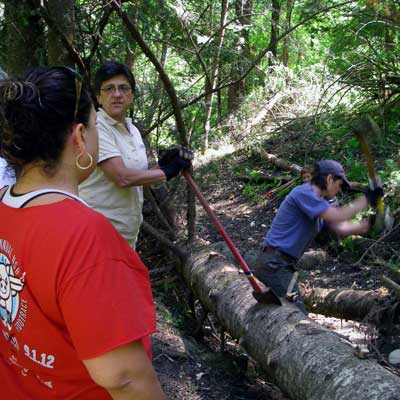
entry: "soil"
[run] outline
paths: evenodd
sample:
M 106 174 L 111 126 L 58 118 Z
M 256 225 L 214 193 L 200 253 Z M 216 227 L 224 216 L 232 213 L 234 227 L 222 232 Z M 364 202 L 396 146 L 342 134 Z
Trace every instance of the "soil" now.
M 221 352 L 221 339 L 219 327 L 212 317 L 208 317 L 202 327 L 202 335 L 192 336 L 196 329 L 195 318 L 190 311 L 187 288 L 174 271 L 170 257 L 161 257 L 158 245 L 151 239 L 139 241 L 139 250 L 151 270 L 163 266 L 162 278 L 158 277 L 153 278 L 158 318 L 158 331 L 153 338 L 154 365 L 160 380 L 169 399 L 189 400 L 206 399 L 237 399 L 286 400 L 285 396 L 268 379 L 237 343 L 227 336 L 222 342 L 226 348 Z M 206 165 L 196 168 L 195 179 L 205 197 L 239 250 L 243 254 L 250 254 L 259 248 L 283 197 L 273 197 L 266 195 L 272 187 L 262 183 L 254 192 L 249 191 L 248 178 L 249 165 L 262 175 L 275 175 L 281 177 L 283 173 L 259 158 L 242 151 L 225 156 Z M 360 239 L 346 243 L 332 236 L 321 237 L 312 244 L 312 249 L 321 249 L 329 256 L 316 265 L 300 269 L 300 281 L 305 285 L 323 287 L 368 289 L 388 291 L 382 285 L 380 278 L 382 274 L 397 279 L 387 260 L 399 251 L 399 232 L 395 231 L 381 242 L 371 239 Z M 316 315 L 309 315 L 313 319 L 359 344 L 365 336 L 365 326 L 349 321 L 343 321 Z M 203 246 L 221 242 L 221 236 L 199 205 L 197 211 L 197 242 Z M 183 205 L 184 183 L 182 178 L 175 190 L 175 194 Z M 277 144 L 267 150 L 272 153 L 285 154 L 285 149 L 277 148 Z M 340 202 L 347 202 L 352 195 L 346 194 L 340 198 Z M 184 224 L 184 214 L 178 217 Z M 289 145 L 290 139 L 282 142 Z M 367 249 L 375 242 L 373 249 Z

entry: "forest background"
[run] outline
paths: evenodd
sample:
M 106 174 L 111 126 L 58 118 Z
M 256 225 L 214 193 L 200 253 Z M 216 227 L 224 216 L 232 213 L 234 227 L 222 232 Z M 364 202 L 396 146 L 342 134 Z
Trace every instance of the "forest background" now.
M 371 143 L 377 168 L 383 179 L 387 202 L 398 219 L 399 213 L 400 85 L 400 0 L 217 0 L 209 1 L 187 0 L 100 0 L 0 0 L 0 66 L 8 75 L 18 75 L 30 67 L 38 65 L 68 65 L 77 69 L 90 88 L 94 73 L 102 62 L 113 59 L 123 62 L 132 68 L 138 84 L 131 116 L 140 125 L 150 151 L 156 157 L 161 149 L 176 143 L 188 145 L 196 151 L 195 169 L 199 166 L 208 174 L 219 176 L 218 185 L 222 191 L 226 184 L 220 167 L 209 161 L 217 151 L 246 151 L 261 148 L 269 151 L 268 144 L 278 151 L 277 155 L 302 166 L 323 158 L 335 158 L 342 162 L 352 181 L 367 182 L 367 169 L 357 141 L 351 131 L 352 124 L 365 114 L 372 116 L 378 129 Z M 147 217 L 143 230 L 180 255 L 183 250 L 171 242 L 171 221 L 166 210 L 156 205 L 162 194 L 146 192 L 147 199 L 156 210 L 157 222 Z M 247 162 L 236 167 L 222 165 L 239 176 L 247 175 L 247 183 L 241 187 L 241 194 L 252 202 L 257 202 L 272 184 L 263 182 L 258 163 L 252 164 L 249 156 Z M 172 237 L 193 243 L 202 234 L 196 231 L 194 196 L 189 189 L 187 199 L 187 230 Z M 399 271 L 399 255 L 394 252 L 386 262 L 389 267 Z

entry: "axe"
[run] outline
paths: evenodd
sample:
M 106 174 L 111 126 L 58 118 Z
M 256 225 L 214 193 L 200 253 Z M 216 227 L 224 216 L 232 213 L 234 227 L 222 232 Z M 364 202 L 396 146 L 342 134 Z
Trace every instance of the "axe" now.
M 380 133 L 377 125 L 368 114 L 361 119 L 359 123 L 353 126 L 353 131 L 359 142 L 362 151 L 366 160 L 369 180 L 370 185 L 372 189 L 381 186 L 381 181 L 379 176 L 376 172 L 371 152 L 366 139 L 367 134 L 379 135 Z M 382 196 L 381 197 L 377 199 L 376 212 L 376 218 L 373 226 L 377 232 L 381 232 L 385 227 L 385 221 L 390 219 L 388 211 L 385 212 L 385 208 Z

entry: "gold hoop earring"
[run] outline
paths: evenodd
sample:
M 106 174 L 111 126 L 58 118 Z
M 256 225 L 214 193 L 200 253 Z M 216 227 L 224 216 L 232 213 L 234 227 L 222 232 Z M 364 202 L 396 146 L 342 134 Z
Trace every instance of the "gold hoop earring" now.
M 84 170 L 86 170 L 93 166 L 93 158 L 91 154 L 90 153 L 86 153 L 87 156 L 89 157 L 89 165 L 88 165 L 84 167 L 80 164 L 80 158 L 86 154 L 81 153 L 79 153 L 76 159 L 76 165 L 79 169 Z

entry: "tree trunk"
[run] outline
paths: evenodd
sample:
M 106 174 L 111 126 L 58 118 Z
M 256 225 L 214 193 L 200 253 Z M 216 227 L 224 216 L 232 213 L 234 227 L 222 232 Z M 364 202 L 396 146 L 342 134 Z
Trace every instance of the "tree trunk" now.
M 219 33 L 216 44 L 216 52 L 214 60 L 211 67 L 210 76 L 209 82 L 206 82 L 205 92 L 211 92 L 206 96 L 205 101 L 205 113 L 204 120 L 203 133 L 202 154 L 208 147 L 209 133 L 210 129 L 210 125 L 212 110 L 212 105 L 214 97 L 214 89 L 215 91 L 218 75 L 218 69 L 220 62 L 220 56 L 225 34 L 225 27 L 228 9 L 228 0 L 222 0 L 221 5 L 221 13 Z
M 245 80 L 240 78 L 247 66 L 248 61 L 251 59 L 249 37 L 247 26 L 249 26 L 251 22 L 251 15 L 253 11 L 253 0 L 235 0 L 235 13 L 238 18 L 238 23 L 242 24 L 242 29 L 240 31 L 240 36 L 238 39 L 237 51 L 239 59 L 236 64 L 232 68 L 232 80 L 238 81 L 228 87 L 228 114 L 230 114 L 238 108 L 242 101 L 246 91 Z
M 268 153 L 264 150 L 260 150 L 259 155 L 265 160 L 269 162 L 286 171 L 290 171 L 290 172 L 299 174 L 301 170 L 302 167 L 298 165 L 279 157 L 273 154 L 269 153 Z
M 48 11 L 55 23 L 58 29 L 56 32 L 50 25 L 48 28 L 48 61 L 49 65 L 66 65 L 73 66 L 74 62 L 68 50 L 63 43 L 58 30 L 62 31 L 69 42 L 73 44 L 74 38 L 75 12 L 74 8 L 75 2 L 74 0 L 48 0 Z
M 242 346 L 263 368 L 277 385 L 294 400 L 352 400 L 357 399 L 380 400 L 389 400 L 400 399 L 400 379 L 373 361 L 365 359 L 361 360 L 353 354 L 353 348 L 340 339 L 338 335 L 304 317 L 304 315 L 291 304 L 281 306 L 257 304 L 252 296 L 250 287 L 244 275 L 239 276 L 234 266 L 228 272 L 226 259 L 217 254 L 205 251 L 197 253 L 183 265 L 183 273 L 186 280 L 205 307 L 217 316 L 220 322 L 234 338 L 240 338 Z
M 274 65 L 277 58 L 277 42 L 279 22 L 280 18 L 281 8 L 280 0 L 272 0 L 271 21 L 271 32 L 269 48 L 272 55 L 269 58 L 269 64 L 270 66 Z
M 289 62 L 289 52 L 290 38 L 290 34 L 289 34 L 284 37 L 283 42 L 282 57 L 282 61 L 283 65 L 287 67 Z M 289 30 L 291 26 L 291 18 L 294 2 L 296 0 L 287 0 L 286 5 L 286 10 L 285 31 Z
M 137 53 L 136 44 L 135 42 L 131 43 L 127 41 L 126 46 L 125 64 L 133 71 L 134 67 L 136 61 Z M 133 26 L 134 24 L 137 28 L 137 8 L 138 8 L 137 4 L 132 4 L 128 6 L 127 15 L 129 15 L 131 19 Z M 129 32 L 126 33 L 129 35 Z
M 312 289 L 302 290 L 302 295 L 308 311 L 329 316 L 356 321 L 364 321 L 379 326 L 388 322 L 398 324 L 400 315 L 399 307 L 395 307 L 389 296 L 381 294 L 375 291 L 343 289 L 332 289 L 314 288 Z
M 16 75 L 20 74 L 29 68 L 43 63 L 44 55 L 45 51 L 44 46 L 45 41 L 44 36 L 44 32 L 40 17 L 34 13 L 31 4 L 24 0 L 6 0 L 4 3 L 4 9 L 6 40 L 7 45 L 6 50 L 7 55 L 5 68 L 8 75 Z M 40 4 L 40 0 L 33 0 L 35 3 Z

